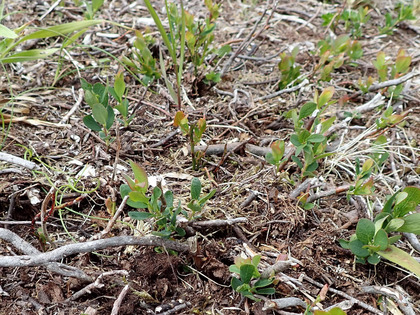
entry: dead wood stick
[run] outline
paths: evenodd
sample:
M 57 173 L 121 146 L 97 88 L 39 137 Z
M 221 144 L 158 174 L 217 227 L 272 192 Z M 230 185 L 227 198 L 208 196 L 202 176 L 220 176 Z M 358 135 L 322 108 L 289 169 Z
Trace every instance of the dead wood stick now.
M 27 255 L 37 255 L 42 254 L 40 251 L 13 232 L 6 229 L 0 228 L 0 238 L 4 240 L 9 242 L 22 252 Z M 84 281 L 92 281 L 92 279 L 81 270 L 77 268 L 60 263 L 54 262 L 50 262 L 45 264 L 47 269 L 52 272 L 58 274 L 65 276 L 72 277 L 80 279 Z M 32 224 L 29 220 L 27 224 Z M 0 256 L 0 262 L 2 257 Z
M 341 186 L 331 190 L 325 191 L 309 196 L 306 202 L 312 202 L 318 199 L 329 196 L 333 195 L 337 195 L 344 192 L 348 191 L 350 189 L 350 185 L 344 185 L 342 186 Z
M 90 252 L 96 251 L 112 247 L 131 245 L 148 246 L 162 246 L 180 252 L 186 252 L 190 250 L 190 247 L 186 244 L 150 235 L 150 236 L 141 237 L 129 236 L 120 236 L 81 243 L 68 244 L 49 252 L 41 253 L 34 253 L 29 255 L 11 256 L 0 256 L 0 267 L 13 267 L 36 266 L 45 265 L 49 263 L 74 254 Z M 4 228 L 0 228 L 0 238 L 8 241 L 18 248 L 22 248 L 25 241 L 16 234 Z
M 118 315 L 119 310 L 121 306 L 123 300 L 127 293 L 129 289 L 129 285 L 126 285 L 122 290 L 119 295 L 115 302 L 114 302 L 112 310 L 111 315 Z
M 38 169 L 39 169 L 39 166 L 33 162 L 29 161 L 26 160 L 4 152 L 0 152 L 0 160 L 10 163 L 22 166 L 31 170 Z
M 399 307 L 403 312 L 406 315 L 414 315 L 416 314 L 412 306 L 409 302 L 409 299 L 402 293 L 393 288 L 377 286 L 365 286 L 361 287 L 362 291 L 366 293 L 378 294 L 386 296 L 396 301 Z
M 219 219 L 213 220 L 204 221 L 190 222 L 192 223 L 188 224 L 194 228 L 198 228 L 217 227 L 222 227 L 232 225 L 239 223 L 245 223 L 249 220 L 248 219 L 244 217 L 241 217 L 237 218 L 223 220 Z
M 225 147 L 227 152 L 234 152 L 243 146 L 245 142 L 238 142 L 234 143 L 223 144 L 207 145 L 209 146 L 202 145 L 194 147 L 194 152 L 202 152 L 206 155 L 221 155 L 225 153 Z M 267 147 L 262 147 L 250 144 L 245 144 L 245 149 L 254 154 L 260 156 L 265 156 L 266 153 L 271 152 L 271 148 Z
M 379 310 L 345 293 L 339 290 L 329 287 L 328 290 L 329 291 L 333 293 L 341 296 L 349 300 L 353 303 L 358 305 L 372 313 L 382 315 L 384 314 Z M 303 279 L 316 286 L 321 288 L 325 285 L 316 281 L 304 274 L 302 275 Z

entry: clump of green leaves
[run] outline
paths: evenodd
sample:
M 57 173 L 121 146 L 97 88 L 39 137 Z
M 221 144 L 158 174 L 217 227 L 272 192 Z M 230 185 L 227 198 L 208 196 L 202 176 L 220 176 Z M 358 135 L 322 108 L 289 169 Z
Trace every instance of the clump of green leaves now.
M 162 76 L 156 66 L 156 61 L 152 54 L 151 50 L 149 49 L 149 45 L 153 43 L 153 38 L 152 40 L 150 36 L 144 37 L 139 31 L 135 31 L 136 38 L 133 44 L 132 52 L 130 58 L 123 56 L 121 60 L 124 64 L 130 68 L 135 74 L 142 74 L 141 82 L 146 86 L 154 80 L 158 79 Z
M 280 54 L 281 61 L 279 62 L 278 67 L 281 73 L 281 78 L 279 84 L 279 90 L 283 89 L 291 83 L 297 84 L 300 82 L 296 80 L 300 75 L 300 71 L 301 67 L 295 65 L 295 60 L 297 55 L 299 51 L 299 47 L 295 47 L 289 55 L 284 52 Z
M 405 252 L 392 245 L 401 238 L 401 234 L 391 234 L 405 232 L 412 233 L 420 235 L 420 213 L 415 212 L 417 206 L 420 202 L 420 189 L 416 187 L 406 187 L 403 191 L 395 193 L 386 203 L 383 209 L 375 218 L 373 222 L 367 218 L 360 219 L 356 227 L 356 233 L 352 235 L 348 241 L 341 239 L 340 244 L 343 248 L 350 249 L 356 258 L 356 262 L 361 263 L 367 262 L 375 265 L 379 263 L 381 257 L 391 261 L 413 272 L 420 277 L 420 265 L 415 259 Z
M 340 13 L 327 13 L 322 15 L 323 22 L 322 25 L 325 26 L 329 26 L 334 32 L 339 20 L 344 22 L 346 32 L 349 32 L 352 38 L 359 38 L 363 36 L 362 29 L 367 23 L 370 19 L 370 11 L 368 7 L 359 7 L 358 10 L 348 9 L 344 10 Z
M 407 20 L 415 20 L 416 18 L 413 13 L 413 6 L 411 5 L 405 5 L 402 3 L 398 3 L 395 8 L 398 12 L 396 18 L 393 18 L 391 13 L 389 12 L 385 14 L 385 26 L 381 28 L 379 28 L 380 34 L 392 35 L 396 26 L 401 22 Z
M 175 116 L 174 122 L 174 126 L 179 127 L 183 135 L 186 136 L 190 144 L 190 147 L 192 159 L 192 166 L 193 170 L 198 170 L 203 153 L 201 152 L 195 152 L 195 147 L 201 140 L 203 134 L 206 128 L 206 122 L 205 118 L 200 118 L 197 122 L 189 123 L 188 118 L 182 111 L 178 111 Z
M 347 198 L 350 198 L 351 195 L 372 195 L 374 188 L 374 182 L 371 176 L 373 169 L 374 164 L 374 160 L 370 159 L 366 160 L 360 169 L 360 161 L 357 157 L 355 167 L 356 175 L 355 184 L 350 187 L 347 193 Z
M 82 78 L 81 81 L 81 85 L 85 93 L 85 101 L 91 108 L 93 114 L 86 115 L 83 119 L 84 124 L 91 130 L 99 132 L 99 136 L 109 145 L 113 140 L 110 134 L 110 130 L 115 120 L 115 116 L 113 108 L 110 104 L 109 96 L 111 95 L 117 102 L 116 108 L 123 118 L 119 120 L 126 128 L 134 117 L 134 115 L 129 116 L 129 103 L 127 99 L 122 97 L 126 94 L 126 90 L 123 73 L 121 72 L 116 74 L 115 79 L 114 86 L 110 86 L 109 84 L 96 83 L 92 85 Z
M 275 294 L 275 289 L 269 286 L 273 283 L 274 279 L 265 279 L 261 278 L 261 275 L 258 270 L 258 265 L 262 256 L 256 255 L 252 258 L 243 258 L 239 256 L 235 257 L 235 264 L 229 267 L 229 271 L 235 273 L 240 277 L 233 276 L 231 280 L 231 285 L 233 289 L 245 297 L 246 297 L 255 301 L 261 301 L 253 295 L 255 294 Z
M 335 102 L 332 98 L 334 91 L 334 87 L 328 87 L 319 95 L 315 93 L 314 101 L 305 103 L 298 113 L 296 109 L 289 111 L 285 117 L 292 118 L 294 125 L 295 132 L 290 136 L 290 142 L 297 148 L 292 159 L 301 170 L 301 177 L 311 177 L 315 176 L 315 172 L 319 165 L 318 160 L 323 159 L 333 153 L 325 153 L 328 138 L 323 135 L 331 126 L 335 119 L 334 116 L 325 120 L 320 118 L 327 108 Z M 307 125 L 304 127 L 304 119 L 310 117 Z M 303 155 L 303 159 L 299 156 Z
M 84 2 L 86 6 L 86 11 L 84 14 L 87 20 L 92 20 L 97 11 L 98 11 L 103 4 L 104 2 L 104 0 L 93 0 L 91 1 L 84 1 Z
M 363 55 L 363 51 L 360 43 L 355 40 L 351 40 L 348 35 L 341 35 L 334 39 L 330 37 L 324 40 L 319 41 L 318 43 L 320 60 L 314 69 L 314 73 L 319 72 L 319 80 L 324 81 L 330 81 L 332 71 L 341 67 L 344 63 L 348 61 L 360 59 Z
M 387 58 L 383 51 L 378 52 L 376 60 L 372 62 L 378 73 L 379 81 L 382 82 L 392 79 L 396 79 L 403 75 L 407 73 L 411 65 L 412 57 L 406 55 L 406 51 L 404 49 L 400 49 L 394 62 Z M 389 87 L 387 90 L 388 94 L 392 96 L 392 98 L 398 98 L 401 93 L 403 88 L 403 84 L 400 84 L 393 87 Z
M 152 234 L 166 238 L 170 237 L 174 234 L 181 236 L 185 236 L 185 231 L 182 227 L 178 225 L 177 219 L 179 215 L 183 215 L 188 220 L 192 220 L 197 218 L 201 214 L 203 207 L 208 200 L 215 194 L 216 190 L 213 190 L 209 193 L 203 196 L 201 194 L 201 181 L 197 178 L 193 178 L 191 185 L 191 200 L 187 206 L 192 212 L 189 213 L 181 207 L 180 200 L 176 206 L 174 203 L 174 197 L 172 191 L 168 190 L 164 194 L 159 186 L 154 187 L 151 194 L 148 193 L 148 179 L 147 174 L 143 168 L 131 160 L 130 165 L 134 174 L 134 180 L 124 174 L 127 184 L 120 185 L 120 192 L 122 197 L 129 196 L 127 203 L 130 206 L 139 209 L 147 209 L 147 211 L 132 211 L 128 213 L 131 218 L 137 220 L 142 220 L 153 219 L 154 230 Z

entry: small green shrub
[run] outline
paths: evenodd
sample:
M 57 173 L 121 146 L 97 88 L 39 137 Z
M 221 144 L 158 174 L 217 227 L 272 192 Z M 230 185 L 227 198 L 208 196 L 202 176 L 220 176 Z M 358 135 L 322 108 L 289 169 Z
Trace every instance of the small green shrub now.
M 392 35 L 394 31 L 396 26 L 401 22 L 407 20 L 415 20 L 416 18 L 413 13 L 413 6 L 411 5 L 407 5 L 407 6 L 401 3 L 397 3 L 394 9 L 398 11 L 396 18 L 393 18 L 391 13 L 389 13 L 389 12 L 385 14 L 385 25 L 384 27 L 380 27 L 379 30 L 380 34 Z
M 274 279 L 265 279 L 261 278 L 261 275 L 258 270 L 258 265 L 262 256 L 256 255 L 252 258 L 243 258 L 238 255 L 235 259 L 235 264 L 229 267 L 229 271 L 237 274 L 240 278 L 233 276 L 231 280 L 231 285 L 233 289 L 245 297 L 246 297 L 255 301 L 261 301 L 255 297 L 254 294 L 275 294 L 275 288 L 267 287 L 273 283 Z
M 356 229 L 356 233 L 352 235 L 348 241 L 340 238 L 340 244 L 343 248 L 350 249 L 356 258 L 356 262 L 361 263 L 367 262 L 375 265 L 379 263 L 381 256 L 413 272 L 420 277 L 420 265 L 415 259 L 405 252 L 392 245 L 401 238 L 401 234 L 390 234 L 405 232 L 412 233 L 420 235 L 420 213 L 415 212 L 417 206 L 420 202 L 420 189 L 416 187 L 406 187 L 403 191 L 398 192 L 391 196 L 380 213 L 375 218 L 373 222 L 364 218 L 359 220 Z
M 281 73 L 281 78 L 279 84 L 279 90 L 283 89 L 291 83 L 297 84 L 300 82 L 296 79 L 300 76 L 300 72 L 301 66 L 295 66 L 295 60 L 297 55 L 299 51 L 299 47 L 295 47 L 290 54 L 282 53 L 280 55 L 281 60 L 278 65 L 278 67 Z
M 147 209 L 147 211 L 132 211 L 128 213 L 132 219 L 139 220 L 154 219 L 154 230 L 152 234 L 166 238 L 169 238 L 174 233 L 180 236 L 185 236 L 185 231 L 182 227 L 178 225 L 177 220 L 178 216 L 182 214 L 188 220 L 196 219 L 201 214 L 204 204 L 215 194 L 216 189 L 201 197 L 201 181 L 197 178 L 193 178 L 191 185 L 191 200 L 187 206 L 191 211 L 191 214 L 182 209 L 180 200 L 175 206 L 173 192 L 168 190 L 164 194 L 158 186 L 154 187 L 152 193 L 148 195 L 148 178 L 144 169 L 133 161 L 129 161 L 134 175 L 134 180 L 124 174 L 127 184 L 120 185 L 120 192 L 122 197 L 129 196 L 127 203 L 131 207 L 139 209 Z

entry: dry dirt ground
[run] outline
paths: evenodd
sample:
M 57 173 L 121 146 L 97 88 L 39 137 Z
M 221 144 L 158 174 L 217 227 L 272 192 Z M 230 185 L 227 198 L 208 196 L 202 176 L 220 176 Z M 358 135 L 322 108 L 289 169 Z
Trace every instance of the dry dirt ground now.
M 110 314 L 118 297 L 124 298 L 117 310 L 119 314 L 269 314 L 282 311 L 264 310 L 264 302 L 245 300 L 230 287 L 231 274 L 228 269 L 237 255 L 255 253 L 263 255 L 263 268 L 289 256 L 301 262 L 279 273 L 274 298 L 297 297 L 310 304 L 325 283 L 334 289 L 319 306 L 324 308 L 346 300 L 355 302 L 347 314 L 372 314 L 365 304 L 379 311 L 379 295 L 363 293 L 361 287 L 371 285 L 399 287 L 406 292 L 416 313 L 420 313 L 420 284 L 417 278 L 394 265 L 383 261 L 378 266 L 354 264 L 353 254 L 339 246 L 338 239 L 347 238 L 354 232 L 357 218 L 367 217 L 366 200 L 382 201 L 398 187 L 419 184 L 417 151 L 400 151 L 408 157 L 405 161 L 394 155 L 397 177 L 388 162 L 376 180 L 374 196 L 347 200 L 345 192 L 318 199 L 313 210 L 303 210 L 296 199 L 289 197 L 290 192 L 300 184 L 299 170 L 294 163 L 289 163 L 280 175 L 258 154 L 252 152 L 244 145 L 233 152 L 204 156 L 200 171 L 193 171 L 185 137 L 178 133 L 172 123 L 176 108 L 170 100 L 163 81 L 155 82 L 147 89 L 126 73 L 125 79 L 129 92 L 130 108 L 136 112 L 130 127 L 119 129 L 121 146 L 116 177 L 111 179 L 117 151 L 109 148 L 84 126 L 82 119 L 90 110 L 84 101 L 63 125 L 58 124 L 78 100 L 80 93 L 80 76 L 91 83 L 112 81 L 119 68 L 117 60 L 128 53 L 134 33 L 108 23 L 89 28 L 74 45 L 61 53 L 41 61 L 6 65 L 0 73 L 0 99 L 3 105 L 2 114 L 14 114 L 12 124 L 3 116 L 1 151 L 35 162 L 39 167 L 38 172 L 3 163 L 0 175 L 0 214 L 3 221 L 31 221 L 40 211 L 42 203 L 53 184 L 60 188 L 57 205 L 73 200 L 82 194 L 70 186 L 86 191 L 99 187 L 82 200 L 59 210 L 48 219 L 47 228 L 57 247 L 84 241 L 103 230 L 111 216 L 106 210 L 105 199 L 113 196 L 120 205 L 119 185 L 125 183 L 122 173 L 132 176 L 128 161 L 133 160 L 143 166 L 149 175 L 161 175 L 178 200 L 188 200 L 190 179 L 194 176 L 201 179 L 205 191 L 215 188 L 218 192 L 207 204 L 201 220 L 246 218 L 248 222 L 218 227 L 195 228 L 198 252 L 175 252 L 152 246 L 114 247 L 96 251 L 69 255 L 58 262 L 77 268 L 90 277 L 90 281 L 60 275 L 43 266 L 0 268 L 0 314 Z M 323 13 L 339 11 L 343 3 L 336 2 L 325 4 L 315 1 L 281 1 L 273 12 L 274 3 L 262 1 L 221 1 L 222 7 L 215 32 L 215 46 L 230 42 L 234 53 L 255 27 L 251 44 L 234 61 L 224 79 L 214 87 L 207 86 L 187 68 L 184 75 L 183 86 L 191 104 L 184 102 L 183 109 L 192 121 L 205 116 L 208 126 L 203 138 L 203 144 L 245 143 L 267 148 L 274 139 L 287 139 L 293 131 L 292 121 L 283 117 L 284 113 L 311 100 L 315 91 L 330 86 L 335 86 L 334 100 L 343 100 L 357 90 L 357 79 L 377 74 L 371 63 L 380 49 L 393 58 L 402 47 L 412 58 L 411 71 L 419 70 L 420 45 L 418 24 L 401 23 L 392 36 L 378 36 L 377 25 L 384 25 L 383 14 L 394 5 L 390 0 L 385 3 L 363 2 L 372 5 L 372 19 L 360 40 L 365 53 L 356 66 L 346 64 L 333 72 L 331 82 L 320 82 L 310 79 L 308 84 L 297 91 L 258 100 L 277 91 L 279 54 L 297 45 L 301 47 L 296 61 L 302 68 L 302 73 L 310 73 L 318 59 L 311 52 L 327 32 L 320 17 Z M 37 26 L 50 26 L 82 19 L 85 9 L 70 1 L 63 1 L 40 20 L 55 1 L 9 1 L 5 1 L 5 23 L 11 30 L 29 22 Z M 409 111 L 404 129 L 393 127 L 383 132 L 395 147 L 410 144 L 415 148 L 420 144 L 420 107 L 417 77 L 406 87 L 398 110 Z M 147 27 L 138 19 L 149 16 L 143 2 L 107 0 L 96 16 L 144 31 Z M 330 190 L 352 182 L 355 178 L 343 168 L 324 161 L 316 173 L 320 191 Z M 335 138 L 347 143 L 373 124 L 382 112 L 375 109 L 353 120 L 351 126 L 337 131 Z M 371 100 L 375 92 L 333 104 L 328 114 L 337 116 Z M 39 250 L 43 250 L 30 224 L 2 224 Z M 129 222 L 127 205 L 120 218 L 104 239 L 114 236 L 133 235 L 134 222 Z M 207 15 L 203 1 L 185 1 L 185 8 L 197 16 Z M 31 42 L 31 48 L 59 47 L 61 40 L 56 38 Z M 0 243 L 1 257 L 23 254 L 3 239 Z M 404 238 L 398 246 L 419 257 Z M 303 313 L 303 307 L 292 306 L 282 312 Z M 100 276 L 97 285 L 77 295 Z M 346 155 L 355 163 L 348 150 L 337 164 L 344 163 Z M 366 149 L 365 142 L 353 144 L 359 150 Z M 343 25 L 337 25 L 336 34 L 345 33 Z M 152 1 L 156 8 L 162 8 L 163 1 Z M 89 164 L 89 173 L 79 174 Z M 127 285 L 126 296 L 119 296 Z

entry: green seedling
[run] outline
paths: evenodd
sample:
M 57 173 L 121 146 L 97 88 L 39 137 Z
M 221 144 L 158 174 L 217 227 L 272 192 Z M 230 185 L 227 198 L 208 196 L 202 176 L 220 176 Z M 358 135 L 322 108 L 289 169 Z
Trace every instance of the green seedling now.
M 290 138 L 290 142 L 296 147 L 296 151 L 292 159 L 301 170 L 301 178 L 315 176 L 315 172 L 319 165 L 318 161 L 334 153 L 326 153 L 327 139 L 323 134 L 330 128 L 335 119 L 335 116 L 325 120 L 320 118 L 327 108 L 336 101 L 331 100 L 334 92 L 334 88 L 330 87 L 325 89 L 319 96 L 315 93 L 314 101 L 306 103 L 303 105 L 298 114 L 296 109 L 289 111 L 286 115 L 287 118 L 292 118 L 294 124 L 295 132 Z M 310 116 L 306 126 L 304 126 L 304 120 Z M 303 159 L 298 156 L 303 156 Z
M 401 22 L 407 20 L 415 20 L 416 18 L 414 14 L 413 13 L 413 6 L 411 5 L 407 5 L 407 6 L 401 3 L 398 3 L 395 8 L 395 10 L 399 10 L 396 18 L 393 18 L 391 13 L 389 13 L 389 12 L 385 14 L 385 26 L 379 29 L 380 34 L 392 35 L 397 25 Z
M 394 62 L 387 58 L 384 52 L 378 52 L 376 60 L 372 62 L 378 73 L 379 81 L 382 82 L 393 79 L 396 79 L 403 75 L 407 73 L 411 65 L 412 57 L 406 55 L 406 51 L 404 49 L 400 49 Z M 399 84 L 394 87 L 387 88 L 388 95 L 390 95 L 394 98 L 398 98 L 401 93 L 403 88 L 403 84 Z
M 174 127 L 179 127 L 183 135 L 186 136 L 190 144 L 191 155 L 192 159 L 192 166 L 193 170 L 198 170 L 203 153 L 201 152 L 195 152 L 195 147 L 201 140 L 203 134 L 206 128 L 206 122 L 205 118 L 200 118 L 197 122 L 193 123 L 189 123 L 188 118 L 182 111 L 178 111 L 175 116 L 174 123 Z
M 266 161 L 269 163 L 277 166 L 277 170 L 279 168 L 280 164 L 284 162 L 285 144 L 286 143 L 282 140 L 278 140 L 274 142 L 273 142 L 271 146 L 271 152 L 268 152 L 265 157 Z
M 91 1 L 86 1 L 84 2 L 86 6 L 86 11 L 84 14 L 87 20 L 92 20 L 97 11 L 98 11 L 103 4 L 104 2 L 104 0 L 93 0 Z
M 278 66 L 281 73 L 281 78 L 279 84 L 279 90 L 283 89 L 287 86 L 293 82 L 294 84 L 298 84 L 300 80 L 295 80 L 300 76 L 300 72 L 301 66 L 295 66 L 295 59 L 299 51 L 299 47 L 295 47 L 290 54 L 282 53 L 280 55 L 281 60 Z
M 360 161 L 357 157 L 356 162 L 356 176 L 355 185 L 351 185 L 347 193 L 347 197 L 349 200 L 351 195 L 372 195 L 374 190 L 374 182 L 371 176 L 373 169 L 374 164 L 374 160 L 370 159 L 366 160 L 360 169 Z
M 261 301 L 257 298 L 253 294 L 262 294 L 266 295 L 275 293 L 275 288 L 269 287 L 273 282 L 274 278 L 266 279 L 261 278 L 261 275 L 258 270 L 258 265 L 262 256 L 256 255 L 252 258 L 243 258 L 238 255 L 235 259 L 235 264 L 229 267 L 229 271 L 235 273 L 240 277 L 233 276 L 231 280 L 231 285 L 233 289 L 245 297 L 255 301 Z
M 360 219 L 356 227 L 356 233 L 352 235 L 348 241 L 340 239 L 340 244 L 343 248 L 350 249 L 356 258 L 356 262 L 361 263 L 367 262 L 375 265 L 379 263 L 382 257 L 393 262 L 414 273 L 420 278 L 420 264 L 411 256 L 393 245 L 396 242 L 401 238 L 401 232 L 413 233 L 420 236 L 420 213 L 415 212 L 417 206 L 420 202 L 420 189 L 416 187 L 406 187 L 403 191 L 395 193 L 386 203 L 383 209 L 375 218 L 373 222 L 368 219 Z
M 351 40 L 348 35 L 341 35 L 334 39 L 329 37 L 325 40 L 318 41 L 320 59 L 318 63 L 314 69 L 314 73 L 319 72 L 319 80 L 324 81 L 330 81 L 333 70 L 339 68 L 346 62 L 359 59 L 363 56 L 363 51 L 359 42 L 355 40 Z
M 352 38 L 359 38 L 363 36 L 362 28 L 365 26 L 370 19 L 370 11 L 368 7 L 359 7 L 358 10 L 348 9 L 344 10 L 340 13 L 327 13 L 321 16 L 323 20 L 322 26 L 329 26 L 334 32 L 336 28 L 339 21 L 344 21 L 344 24 L 346 32 L 349 32 Z
M 152 43 L 149 36 L 145 38 L 139 31 L 135 31 L 136 39 L 133 44 L 133 49 L 130 58 L 123 56 L 121 60 L 124 64 L 130 68 L 134 73 L 143 75 L 140 82 L 147 86 L 153 81 L 161 77 L 160 73 L 156 66 L 156 61 L 151 52 L 149 48 L 149 43 Z
M 377 129 L 382 129 L 399 124 L 403 121 L 406 115 L 402 114 L 393 114 L 393 107 L 389 106 L 382 115 L 379 119 L 376 119 L 376 123 Z
M 185 22 L 186 18 L 182 0 L 180 2 L 180 13 L 175 4 L 168 5 L 167 0 L 165 0 L 165 6 L 169 23 L 169 34 L 167 34 L 159 17 L 150 2 L 150 0 L 143 0 L 156 25 L 164 43 L 169 53 L 174 69 L 176 80 L 176 93 L 172 84 L 168 78 L 166 72 L 165 64 L 162 52 L 160 49 L 160 61 L 161 73 L 164 79 L 169 92 L 173 100 L 179 109 L 181 108 L 181 82 L 183 71 L 183 66 L 185 55 L 185 37 L 186 29 Z M 179 52 L 179 59 L 177 56 L 177 52 Z
M 178 225 L 177 219 L 179 215 L 183 215 L 188 220 L 192 220 L 197 218 L 201 214 L 204 204 L 215 194 L 216 189 L 201 197 L 201 183 L 199 179 L 193 178 L 191 185 L 191 200 L 187 206 L 192 212 L 190 213 L 182 209 L 180 200 L 175 206 L 173 192 L 167 190 L 164 194 L 161 188 L 157 186 L 153 188 L 152 193 L 148 194 L 148 178 L 144 169 L 133 161 L 130 161 L 130 165 L 134 174 L 134 180 L 124 174 L 127 183 L 120 186 L 120 192 L 122 197 L 129 196 L 127 203 L 131 207 L 139 209 L 147 209 L 147 211 L 132 211 L 128 213 L 132 219 L 139 220 L 153 219 L 154 229 L 152 234 L 166 238 L 170 237 L 174 234 L 181 236 L 185 236 L 185 231 L 182 227 Z
M 116 74 L 115 78 L 114 87 L 107 84 L 96 83 L 92 85 L 82 78 L 81 81 L 81 85 L 85 93 L 85 100 L 92 110 L 92 114 L 86 115 L 83 119 L 84 124 L 90 129 L 98 132 L 101 139 L 105 141 L 107 146 L 113 141 L 110 134 L 110 130 L 115 120 L 114 108 L 116 108 L 122 117 L 119 121 L 125 127 L 127 127 L 134 117 L 134 115 L 129 116 L 129 102 L 124 96 L 126 92 L 126 88 L 123 73 L 120 72 Z M 116 100 L 117 105 L 113 108 L 110 104 L 110 95 Z

